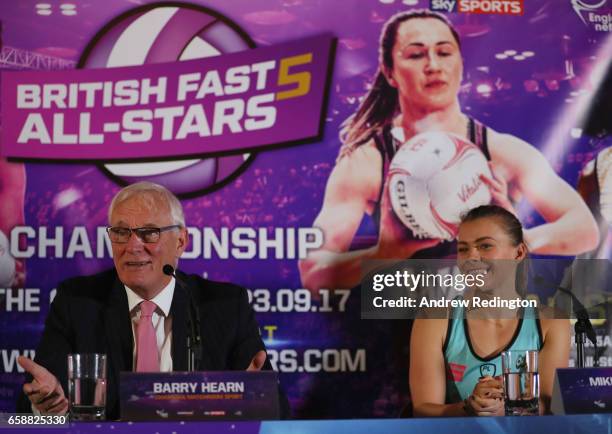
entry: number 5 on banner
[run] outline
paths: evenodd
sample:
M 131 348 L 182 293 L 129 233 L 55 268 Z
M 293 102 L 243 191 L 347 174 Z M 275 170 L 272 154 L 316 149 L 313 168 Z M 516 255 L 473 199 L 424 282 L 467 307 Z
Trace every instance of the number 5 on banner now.
M 312 62 L 312 53 L 308 53 L 300 55 L 285 58 L 280 61 L 278 84 L 280 86 L 295 83 L 298 85 L 294 89 L 278 92 L 276 96 L 277 101 L 301 96 L 305 95 L 309 92 L 311 83 L 311 73 L 307 71 L 291 74 L 289 73 L 289 69 L 293 66 L 307 64 Z

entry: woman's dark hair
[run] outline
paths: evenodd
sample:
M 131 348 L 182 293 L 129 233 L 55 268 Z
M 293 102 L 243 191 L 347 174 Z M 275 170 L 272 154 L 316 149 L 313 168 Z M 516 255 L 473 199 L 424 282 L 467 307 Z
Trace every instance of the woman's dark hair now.
M 341 155 L 366 142 L 371 136 L 373 132 L 390 123 L 399 109 L 399 105 L 397 89 L 391 86 L 388 82 L 385 73 L 393 70 L 393 57 L 392 53 L 396 40 L 398 28 L 402 23 L 412 19 L 434 18 L 447 25 L 460 49 L 460 39 L 458 33 L 444 15 L 425 9 L 420 9 L 399 13 L 393 16 L 385 23 L 381 33 L 379 49 L 379 67 L 372 86 L 354 115 L 348 118 L 342 125 L 341 138 L 344 144 Z
M 484 205 L 472 209 L 462 216 L 461 223 L 470 222 L 484 218 L 495 218 L 509 237 L 515 247 L 524 242 L 523 229 L 521 223 L 515 215 L 509 211 L 497 205 Z M 520 263 L 516 270 L 516 289 L 519 295 L 524 297 L 527 292 L 529 265 L 526 256 Z
M 462 216 L 461 223 L 469 222 L 483 218 L 497 218 L 501 225 L 511 240 L 514 246 L 518 246 L 519 244 L 524 242 L 522 224 L 514 214 L 499 206 L 495 205 L 483 205 L 470 210 Z

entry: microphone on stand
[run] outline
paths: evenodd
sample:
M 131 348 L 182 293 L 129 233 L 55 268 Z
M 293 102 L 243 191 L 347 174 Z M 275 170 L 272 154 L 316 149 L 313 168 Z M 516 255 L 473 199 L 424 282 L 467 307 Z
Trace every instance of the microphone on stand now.
M 187 320 L 188 329 L 187 342 L 187 355 L 188 371 L 196 371 L 200 369 L 202 352 L 201 336 L 200 319 L 199 312 L 196 306 L 190 288 L 176 274 L 173 266 L 169 264 L 165 264 L 163 267 L 163 274 L 174 277 L 177 283 L 186 290 L 189 300 L 189 306 Z
M 595 350 L 595 356 L 593 362 L 595 367 L 599 366 L 597 343 L 596 333 L 593 327 L 587 310 L 577 297 L 573 293 L 570 289 L 560 286 L 548 281 L 542 276 L 536 275 L 534 278 L 534 283 L 539 286 L 552 285 L 559 292 L 569 295 L 572 302 L 572 307 L 577 320 L 574 326 L 575 332 L 575 340 L 577 347 L 577 363 L 579 368 L 584 367 L 585 358 L 584 351 L 585 335 L 593 343 Z

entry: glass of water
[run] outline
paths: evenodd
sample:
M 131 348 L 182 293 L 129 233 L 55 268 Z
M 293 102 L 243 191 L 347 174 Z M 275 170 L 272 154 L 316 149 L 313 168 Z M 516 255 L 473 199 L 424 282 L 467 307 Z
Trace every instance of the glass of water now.
M 72 420 L 82 421 L 105 420 L 106 398 L 106 386 L 107 360 L 105 354 L 68 354 L 68 380 L 70 415 Z
M 538 351 L 534 350 L 511 350 L 502 353 L 502 367 L 504 382 L 505 406 L 505 415 L 512 416 L 539 415 L 539 405 L 540 389 L 538 369 Z

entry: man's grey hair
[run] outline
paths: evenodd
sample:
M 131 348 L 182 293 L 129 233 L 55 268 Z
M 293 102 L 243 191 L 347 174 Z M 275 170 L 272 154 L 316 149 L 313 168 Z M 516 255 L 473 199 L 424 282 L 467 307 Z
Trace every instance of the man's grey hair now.
M 110 204 L 108 212 L 108 220 L 110 225 L 113 211 L 119 204 L 127 200 L 136 196 L 150 203 L 151 206 L 162 203 L 168 205 L 173 223 L 179 225 L 184 228 L 185 224 L 184 212 L 181 204 L 177 197 L 170 191 L 161 185 L 146 181 L 142 181 L 127 186 L 120 190 L 113 198 Z

